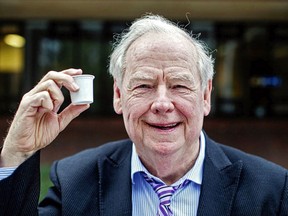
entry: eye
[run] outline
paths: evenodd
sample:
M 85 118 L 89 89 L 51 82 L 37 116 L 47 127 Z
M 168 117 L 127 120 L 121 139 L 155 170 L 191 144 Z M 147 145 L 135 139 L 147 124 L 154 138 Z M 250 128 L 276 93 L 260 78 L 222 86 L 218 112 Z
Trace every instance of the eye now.
M 136 85 L 136 89 L 147 89 L 151 88 L 151 86 L 147 84 L 142 84 L 137 86 Z
M 175 92 L 182 93 L 189 93 L 191 92 L 191 88 L 187 85 L 183 84 L 185 85 L 181 84 L 176 84 L 178 85 L 173 85 L 171 89 L 175 91 Z
M 175 85 L 171 88 L 176 89 L 187 89 L 189 87 L 182 85 Z

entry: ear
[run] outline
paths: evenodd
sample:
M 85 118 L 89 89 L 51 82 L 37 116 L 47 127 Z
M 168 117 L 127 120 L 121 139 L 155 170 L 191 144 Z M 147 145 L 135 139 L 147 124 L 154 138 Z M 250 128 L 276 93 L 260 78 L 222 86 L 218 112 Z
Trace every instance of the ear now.
M 113 92 L 114 96 L 113 94 L 113 103 L 114 111 L 118 114 L 122 114 L 122 106 L 121 95 L 121 91 L 115 79 L 114 78 Z
M 211 100 L 212 84 L 212 80 L 208 80 L 207 86 L 204 92 L 204 115 L 206 116 L 210 113 L 211 107 Z

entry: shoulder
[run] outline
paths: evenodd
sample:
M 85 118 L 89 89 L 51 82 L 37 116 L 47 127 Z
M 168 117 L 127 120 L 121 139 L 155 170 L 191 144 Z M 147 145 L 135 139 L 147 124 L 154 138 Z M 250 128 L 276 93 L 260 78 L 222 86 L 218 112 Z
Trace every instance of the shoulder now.
M 121 163 L 121 160 L 125 158 L 124 155 L 129 155 L 132 149 L 132 141 L 128 139 L 124 139 L 126 140 L 122 140 L 111 142 L 105 143 L 98 147 L 87 149 L 73 155 L 60 160 L 53 163 L 53 167 L 57 167 L 58 171 L 64 171 L 66 174 L 70 170 L 77 170 L 79 171 L 84 169 L 86 170 L 93 167 L 96 168 L 97 164 L 101 161 L 107 159 L 111 159 L 117 161 L 117 163 Z
M 238 163 L 242 163 L 242 177 L 247 180 L 253 182 L 261 182 L 264 184 L 278 183 L 282 185 L 287 177 L 288 170 L 283 167 L 277 164 L 255 155 L 250 154 L 235 148 L 225 145 L 216 142 L 206 136 L 207 142 L 207 155 L 213 163 L 220 167 L 218 164 L 224 164 L 226 166 Z
M 239 215 L 252 215 L 251 212 L 246 212 L 247 208 L 243 208 L 243 206 L 258 206 L 263 212 L 268 211 L 269 216 L 273 210 L 287 212 L 288 208 L 287 204 L 288 198 L 288 171 L 283 167 L 260 157 L 246 153 L 240 150 L 221 144 L 215 142 L 207 137 L 206 144 L 207 144 L 206 153 L 206 162 L 209 172 L 206 172 L 206 178 L 209 177 L 211 170 L 220 175 L 221 179 L 218 178 L 218 182 L 221 182 L 223 177 L 230 178 L 232 175 L 237 186 L 237 193 L 235 197 L 233 211 L 239 212 Z M 215 179 L 215 175 L 211 178 L 207 178 L 211 181 Z M 258 212 L 254 208 L 253 211 Z M 252 214 L 255 215 L 259 215 L 256 213 Z M 224 174 L 222 176 L 218 173 Z M 246 199 L 248 195 L 249 199 Z
M 287 172 L 287 169 L 279 165 L 261 157 L 247 153 L 238 149 L 228 146 L 221 144 L 219 144 L 220 147 L 232 162 L 241 160 L 243 163 L 243 168 L 248 169 L 246 170 L 251 170 L 258 173 L 264 171 L 268 174 L 269 173 L 270 174 L 274 172 L 276 173 L 278 172 L 283 173 Z
M 208 157 L 212 157 L 214 161 L 224 160 L 225 157 L 225 161 L 229 161 L 232 163 L 239 162 L 237 161 L 242 161 L 243 165 L 248 168 L 252 168 L 254 170 L 257 168 L 261 169 L 270 170 L 270 169 L 275 170 L 287 172 L 287 171 L 288 170 L 281 166 L 261 157 L 254 155 L 248 153 L 230 146 L 219 143 L 215 141 L 210 138 L 205 134 L 206 141 L 207 147 L 206 152 L 208 155 Z M 219 153 L 220 154 L 220 158 L 222 159 L 219 159 Z

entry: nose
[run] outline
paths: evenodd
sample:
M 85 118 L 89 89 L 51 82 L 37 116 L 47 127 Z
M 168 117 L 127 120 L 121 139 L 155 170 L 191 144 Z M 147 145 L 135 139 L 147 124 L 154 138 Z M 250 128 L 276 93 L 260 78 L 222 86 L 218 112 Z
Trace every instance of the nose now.
M 151 109 L 153 113 L 157 114 L 161 114 L 165 113 L 170 112 L 174 109 L 174 105 L 170 97 L 169 96 L 168 91 L 166 86 L 159 86 L 156 92 L 155 98 L 151 106 Z

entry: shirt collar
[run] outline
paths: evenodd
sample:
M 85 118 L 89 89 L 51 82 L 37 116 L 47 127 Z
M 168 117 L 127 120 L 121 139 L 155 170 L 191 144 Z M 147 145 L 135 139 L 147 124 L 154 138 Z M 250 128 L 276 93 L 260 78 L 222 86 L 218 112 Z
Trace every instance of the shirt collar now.
M 205 155 L 205 148 L 206 146 L 205 141 L 205 137 L 202 131 L 201 130 L 199 141 L 200 139 L 200 148 L 198 156 L 193 167 L 180 179 L 175 183 L 172 185 L 181 183 L 187 179 L 195 183 L 200 185 L 202 184 L 203 172 L 203 167 Z M 140 160 L 138 155 L 136 151 L 135 145 L 133 142 L 132 149 L 131 170 L 131 178 L 133 185 L 134 183 L 134 176 L 135 174 L 140 172 L 144 172 L 156 179 L 159 180 L 159 179 L 151 174 L 144 166 Z

